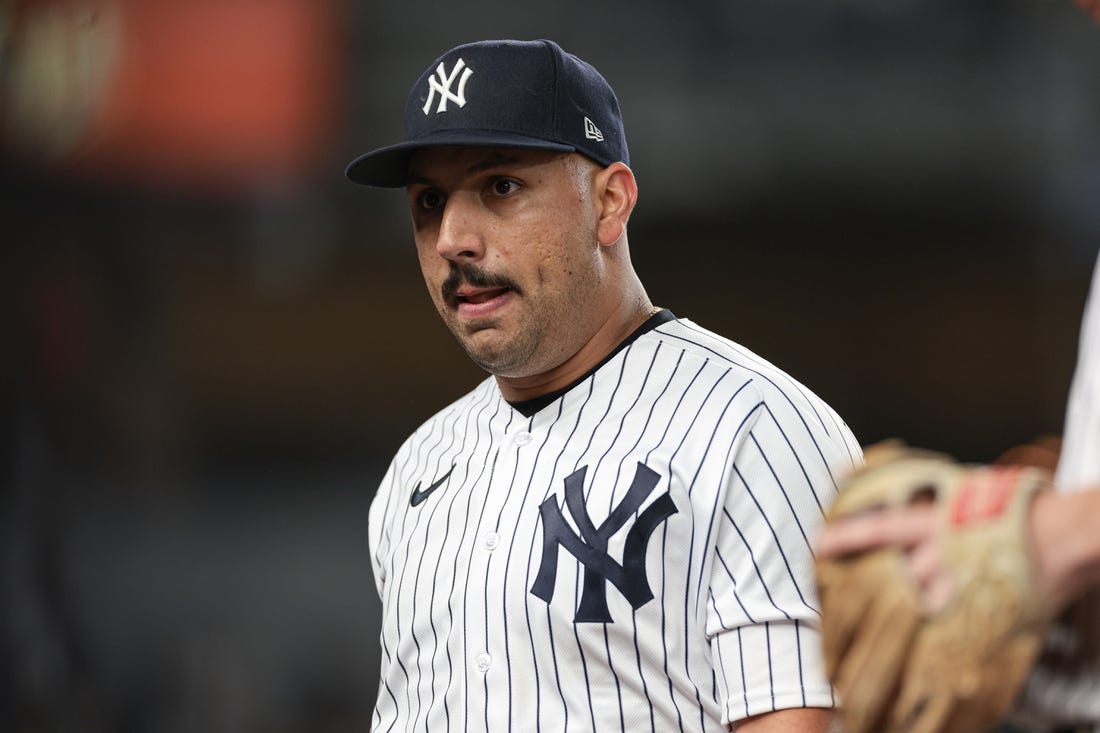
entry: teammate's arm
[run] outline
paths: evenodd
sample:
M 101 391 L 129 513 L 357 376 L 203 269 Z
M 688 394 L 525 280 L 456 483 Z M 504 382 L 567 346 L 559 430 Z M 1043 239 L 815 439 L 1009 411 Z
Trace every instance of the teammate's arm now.
M 1035 551 L 1039 587 L 1046 593 L 1054 606 L 1060 608 L 1077 598 L 1088 589 L 1100 586 L 1100 533 L 1097 529 L 1097 519 L 1100 515 L 1100 486 L 1090 490 L 1076 493 L 1046 493 L 1037 497 L 1030 516 L 1032 545 Z
M 832 711 L 820 708 L 797 708 L 777 711 L 754 716 L 743 720 L 730 728 L 737 733 L 826 733 L 832 718 Z

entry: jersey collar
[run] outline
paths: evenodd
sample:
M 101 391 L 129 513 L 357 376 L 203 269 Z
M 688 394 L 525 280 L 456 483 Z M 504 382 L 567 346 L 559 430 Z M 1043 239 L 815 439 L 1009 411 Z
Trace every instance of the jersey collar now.
M 576 380 L 565 387 L 529 400 L 508 403 L 526 417 L 531 417 L 588 378 L 602 367 L 620 352 L 642 336 L 662 324 L 676 319 L 675 315 L 668 309 L 661 309 L 650 317 L 592 368 Z

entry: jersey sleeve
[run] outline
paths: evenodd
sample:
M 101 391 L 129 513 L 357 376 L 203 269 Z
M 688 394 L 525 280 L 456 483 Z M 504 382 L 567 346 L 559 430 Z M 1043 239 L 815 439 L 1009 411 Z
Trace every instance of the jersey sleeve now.
M 725 723 L 785 708 L 834 706 L 833 692 L 825 676 L 819 628 L 819 615 L 811 543 L 823 519 L 823 503 L 836 494 L 828 463 L 830 459 L 843 460 L 849 448 L 822 430 L 816 431 L 803 420 L 792 420 L 765 402 L 761 403 L 751 427 L 737 446 L 729 470 L 725 500 L 716 519 L 716 537 L 710 582 L 707 627 L 716 671 L 718 699 L 725 706 Z
M 385 559 L 388 554 L 390 526 L 389 516 L 392 510 L 392 503 L 399 472 L 399 466 L 403 465 L 409 453 L 408 441 L 405 443 L 394 457 L 381 481 L 371 502 L 368 517 L 368 546 L 377 592 L 382 596 L 387 574 Z

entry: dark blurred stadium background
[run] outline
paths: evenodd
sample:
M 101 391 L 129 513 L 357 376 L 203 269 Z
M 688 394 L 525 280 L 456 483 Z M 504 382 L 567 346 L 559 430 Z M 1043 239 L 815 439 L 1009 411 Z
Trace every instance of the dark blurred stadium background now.
M 798 377 L 835 406 L 865 444 L 891 435 L 975 461 L 989 461 L 1011 446 L 1060 431 L 1087 279 L 1100 241 L 1100 27 L 1069 0 L 838 0 L 392 3 L 321 0 L 5 0 L 0 3 L 0 299 L 0 451 L 3 480 L 2 730 L 18 731 L 353 731 L 368 727 L 376 683 L 378 612 L 365 536 L 368 502 L 390 456 L 412 427 L 481 378 L 437 321 L 418 277 L 401 194 L 356 188 L 341 177 L 347 159 L 399 136 L 406 90 L 431 59 L 456 43 L 487 37 L 553 38 L 599 67 L 619 92 L 642 199 L 630 227 L 634 259 L 656 302 L 745 343 Z

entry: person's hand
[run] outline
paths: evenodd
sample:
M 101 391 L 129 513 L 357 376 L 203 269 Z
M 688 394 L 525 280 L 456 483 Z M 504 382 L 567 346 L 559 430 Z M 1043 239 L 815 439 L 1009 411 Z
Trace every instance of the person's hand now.
M 1038 590 L 1030 544 L 1033 501 L 1049 484 L 1049 472 L 1035 467 L 962 465 L 945 456 L 891 442 L 867 449 L 864 465 L 847 477 L 826 516 L 824 530 L 818 539 L 816 564 L 826 671 L 839 694 L 845 732 L 868 733 L 883 730 L 934 730 L 944 733 L 971 733 L 992 725 L 1008 708 L 1034 660 L 1049 621 L 1047 593 Z
M 907 573 L 919 590 L 923 605 L 929 612 L 936 612 L 946 606 L 955 590 L 951 575 L 945 564 L 938 533 L 935 507 L 926 502 L 844 518 L 827 524 L 818 541 L 816 554 L 821 558 L 839 558 L 878 549 L 891 547 L 904 551 Z
M 923 606 L 932 613 L 942 609 L 951 601 L 955 590 L 950 571 L 944 561 L 940 532 L 934 508 L 927 504 L 917 504 L 849 517 L 829 523 L 820 535 L 816 549 L 818 557 L 837 558 L 889 547 L 901 550 L 904 554 L 907 572 L 919 590 Z M 1091 537 L 1097 533 L 1089 528 L 1097 514 L 1091 504 L 1100 504 L 1100 499 L 1093 492 L 1062 494 L 1046 491 L 1037 494 L 1029 510 L 1028 525 L 1029 552 L 1032 560 L 1033 578 L 1037 591 L 1046 601 L 1052 612 L 1057 613 L 1086 588 L 1095 572 L 1089 573 L 1088 555 Z

